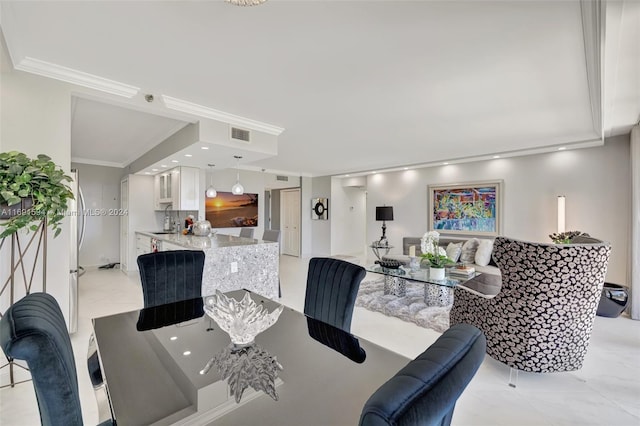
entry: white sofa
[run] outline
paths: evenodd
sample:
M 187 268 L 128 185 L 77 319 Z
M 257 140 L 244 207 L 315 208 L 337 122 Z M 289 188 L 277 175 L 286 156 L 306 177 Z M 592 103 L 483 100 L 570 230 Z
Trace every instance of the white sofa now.
M 403 245 L 402 250 L 403 254 L 389 254 L 384 256 L 383 259 L 396 260 L 400 262 L 404 265 L 408 265 L 410 260 L 409 255 L 410 247 L 415 245 L 416 257 L 421 255 L 421 237 L 403 237 Z M 500 276 L 501 274 L 499 268 L 493 263 L 493 259 L 491 259 L 489 264 L 485 266 L 475 263 L 471 263 L 470 266 L 474 267 L 477 272 Z M 446 248 L 451 243 L 460 243 L 464 244 L 469 238 L 440 237 L 439 242 L 439 246 Z

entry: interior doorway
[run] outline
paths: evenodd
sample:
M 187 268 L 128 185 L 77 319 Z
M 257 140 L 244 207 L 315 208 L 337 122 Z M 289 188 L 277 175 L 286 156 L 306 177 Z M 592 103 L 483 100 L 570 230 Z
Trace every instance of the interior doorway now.
M 299 257 L 301 244 L 300 242 L 301 206 L 301 193 L 300 188 L 280 190 L 280 223 L 282 247 L 282 254 Z

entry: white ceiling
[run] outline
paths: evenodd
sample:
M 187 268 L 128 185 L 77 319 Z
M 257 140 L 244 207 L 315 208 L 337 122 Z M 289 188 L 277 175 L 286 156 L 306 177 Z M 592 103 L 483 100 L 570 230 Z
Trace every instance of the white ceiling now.
M 605 35 L 604 71 L 594 87 L 603 86 L 604 113 L 604 130 L 592 118 L 592 101 L 598 102 L 590 91 L 580 1 L 554 1 L 270 1 L 252 8 L 235 7 L 220 0 L 201 2 L 170 1 L 154 2 L 2 2 L 2 28 L 14 64 L 19 65 L 24 58 L 33 58 L 142 88 L 139 94 L 167 95 L 235 115 L 285 128 L 279 138 L 278 156 L 247 162 L 247 166 L 319 176 L 498 154 L 526 152 L 597 140 L 603 135 L 627 133 L 640 116 L 640 49 L 638 33 L 640 1 L 612 2 Z M 73 157 L 127 164 L 184 123 L 80 99 L 76 104 L 72 129 Z

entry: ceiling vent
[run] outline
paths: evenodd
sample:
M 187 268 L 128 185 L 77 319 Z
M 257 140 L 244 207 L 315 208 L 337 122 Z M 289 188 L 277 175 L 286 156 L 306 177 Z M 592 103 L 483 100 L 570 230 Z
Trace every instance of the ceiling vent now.
M 250 131 L 248 130 L 238 128 L 234 127 L 231 127 L 231 139 L 247 142 L 250 142 Z
M 278 175 L 276 177 L 277 182 L 278 181 L 283 181 L 287 182 L 288 180 L 288 176 Z

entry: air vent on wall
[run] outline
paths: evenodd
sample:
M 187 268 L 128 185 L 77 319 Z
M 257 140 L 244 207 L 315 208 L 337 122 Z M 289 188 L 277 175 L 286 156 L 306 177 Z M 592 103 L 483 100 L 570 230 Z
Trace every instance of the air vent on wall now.
M 231 127 L 231 138 L 237 140 L 243 141 L 246 142 L 250 142 L 250 131 L 248 130 L 241 129 L 239 128 Z
M 276 178 L 277 181 L 288 181 L 288 176 L 277 175 Z

